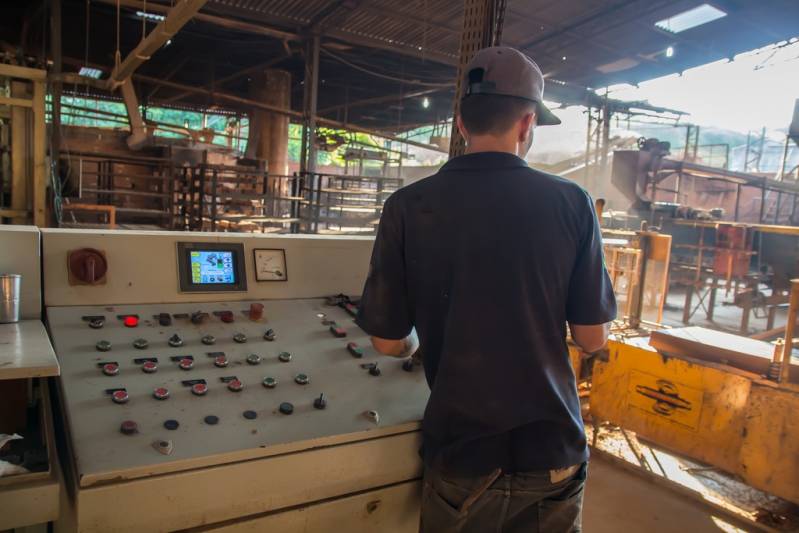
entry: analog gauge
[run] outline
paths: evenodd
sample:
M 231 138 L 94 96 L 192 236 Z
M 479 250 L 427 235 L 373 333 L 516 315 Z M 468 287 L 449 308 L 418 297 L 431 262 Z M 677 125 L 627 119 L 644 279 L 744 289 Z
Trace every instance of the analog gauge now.
M 257 281 L 287 281 L 287 272 L 285 250 L 281 249 L 254 249 L 254 255 L 256 278 Z

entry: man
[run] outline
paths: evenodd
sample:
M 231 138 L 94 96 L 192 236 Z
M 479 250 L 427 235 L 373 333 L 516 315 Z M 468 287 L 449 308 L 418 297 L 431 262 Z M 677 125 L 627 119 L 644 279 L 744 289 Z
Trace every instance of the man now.
M 421 345 L 425 373 L 431 391 L 422 426 L 425 473 L 421 515 L 422 532 L 579 532 L 583 489 L 588 455 L 575 379 L 566 344 L 566 323 L 574 341 L 589 353 L 605 346 L 609 322 L 615 318 L 616 303 L 603 261 L 600 232 L 589 194 L 572 182 L 531 169 L 522 158 L 529 152 L 535 126 L 561 123 L 543 104 L 544 81 L 537 64 L 515 49 L 494 46 L 478 52 L 469 66 L 457 124 L 467 143 L 466 155 L 452 159 L 435 175 L 397 191 L 386 201 L 357 320 L 381 354 L 408 357 Z

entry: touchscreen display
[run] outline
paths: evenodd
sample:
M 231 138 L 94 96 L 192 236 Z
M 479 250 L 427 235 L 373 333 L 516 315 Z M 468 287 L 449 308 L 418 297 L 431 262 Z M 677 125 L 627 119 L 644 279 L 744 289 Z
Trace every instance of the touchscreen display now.
M 236 270 L 234 264 L 234 252 L 225 250 L 192 250 L 189 257 L 190 261 L 191 282 L 198 285 L 221 284 L 234 284 L 237 282 L 236 277 Z

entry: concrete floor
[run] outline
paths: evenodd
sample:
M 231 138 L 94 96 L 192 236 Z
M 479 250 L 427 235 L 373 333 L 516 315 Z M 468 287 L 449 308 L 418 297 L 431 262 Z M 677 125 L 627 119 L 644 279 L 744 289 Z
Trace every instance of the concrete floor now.
M 620 532 L 677 533 L 732 532 L 742 530 L 712 516 L 708 510 L 699 504 L 666 488 L 651 482 L 620 467 L 609 463 L 601 458 L 594 456 L 591 461 L 583 511 L 583 533 L 616 533 Z

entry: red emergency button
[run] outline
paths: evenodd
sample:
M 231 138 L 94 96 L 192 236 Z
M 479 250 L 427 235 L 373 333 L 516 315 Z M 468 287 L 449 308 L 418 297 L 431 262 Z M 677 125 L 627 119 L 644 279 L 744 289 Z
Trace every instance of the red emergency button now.
M 124 327 L 125 326 L 130 328 L 137 327 L 139 320 L 137 317 L 133 316 L 126 316 L 123 320 Z
M 157 363 L 153 361 L 147 361 L 142 364 L 142 368 L 143 372 L 148 373 L 154 373 L 157 371 L 158 367 Z
M 156 399 L 160 400 L 164 400 L 168 398 L 170 394 L 168 389 L 163 387 L 159 387 L 154 389 L 153 395 Z
M 119 374 L 119 367 L 117 363 L 107 363 L 102 365 L 102 369 L 103 373 L 108 376 L 114 376 Z
M 214 358 L 214 365 L 221 368 L 226 367 L 228 366 L 229 362 L 226 356 L 225 355 L 221 355 Z
M 112 398 L 113 402 L 120 404 L 128 403 L 129 398 L 129 394 L 124 390 L 117 390 L 112 393 Z
M 229 390 L 235 392 L 239 392 L 244 389 L 243 388 L 243 383 L 238 379 L 231 379 L 227 384 Z
M 194 360 L 190 358 L 182 358 L 179 363 L 179 367 L 183 370 L 190 370 L 194 365 Z
M 208 387 L 205 383 L 196 383 L 192 385 L 191 390 L 193 394 L 200 396 L 204 395 L 207 393 Z

